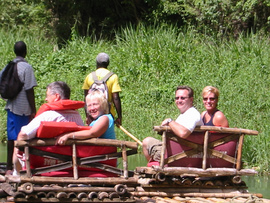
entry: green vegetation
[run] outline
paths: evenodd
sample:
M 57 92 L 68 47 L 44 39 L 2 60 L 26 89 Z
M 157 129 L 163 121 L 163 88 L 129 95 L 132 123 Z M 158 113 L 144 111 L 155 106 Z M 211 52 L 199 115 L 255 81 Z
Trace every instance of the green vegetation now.
M 213 34 L 218 34 L 223 37 L 234 36 L 236 39 L 242 33 L 256 33 L 261 32 L 268 33 L 270 28 L 270 17 L 269 19 L 270 7 L 269 0 L 236 0 L 156 0 L 113 0 L 109 1 L 105 0 L 94 1 L 86 0 L 63 0 L 59 1 L 43 0 L 6 0 L 0 2 L 0 28 L 26 28 L 27 32 L 37 32 L 42 31 L 47 37 L 56 36 L 57 41 L 60 46 L 70 39 L 72 31 L 76 31 L 81 36 L 89 36 L 94 35 L 98 39 L 114 39 L 115 30 L 125 27 L 129 24 L 136 25 L 143 23 L 150 26 L 154 23 L 176 25 L 177 27 L 192 26 L 194 30 L 202 33 Z
M 46 84 L 56 80 L 62 80 L 68 83 L 72 90 L 72 99 L 83 100 L 82 84 L 86 75 L 95 69 L 95 57 L 100 52 L 107 52 L 111 58 L 110 69 L 119 75 L 122 89 L 121 97 L 123 109 L 123 126 L 135 136 L 141 140 L 147 136 L 158 136 L 152 130 L 153 125 L 159 125 L 164 118 L 169 117 L 176 118 L 179 113 L 174 104 L 174 90 L 177 85 L 189 85 L 195 90 L 195 104 L 199 111 L 204 111 L 200 93 L 205 85 L 212 85 L 218 87 L 220 91 L 219 107 L 227 116 L 231 127 L 245 128 L 260 131 L 259 136 L 246 136 L 244 148 L 243 160 L 250 167 L 256 167 L 262 171 L 268 171 L 270 163 L 269 142 L 270 136 L 268 120 L 270 113 L 270 96 L 269 91 L 270 85 L 269 76 L 270 70 L 269 66 L 270 62 L 269 39 L 261 35 L 239 36 L 238 40 L 232 39 L 225 40 L 200 34 L 191 29 L 181 31 L 174 27 L 164 26 L 155 27 L 139 25 L 136 29 L 130 26 L 115 33 L 115 40 L 111 41 L 103 40 L 94 40 L 90 37 L 82 38 L 73 33 L 71 40 L 60 50 L 55 50 L 55 42 L 46 40 L 42 35 L 29 35 L 25 32 L 19 30 L 0 31 L 1 41 L 1 67 L 14 57 L 13 50 L 14 41 L 23 40 L 28 44 L 28 54 L 26 58 L 34 68 L 39 87 L 35 87 L 37 108 L 44 102 Z M 1 99 L 0 118 L 0 134 L 4 140 L 5 130 L 6 115 L 4 109 L 5 102 Z M 117 128 L 117 135 L 119 139 L 131 139 Z M 83 109 L 80 113 L 84 116 Z

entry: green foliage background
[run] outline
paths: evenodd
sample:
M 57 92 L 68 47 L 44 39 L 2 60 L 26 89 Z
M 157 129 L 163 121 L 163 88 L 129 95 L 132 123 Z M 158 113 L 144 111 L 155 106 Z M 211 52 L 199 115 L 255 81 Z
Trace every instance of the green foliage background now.
M 247 165 L 256 167 L 262 171 L 269 171 L 269 162 L 270 158 L 269 147 L 269 107 L 270 101 L 269 90 L 270 84 L 269 79 L 270 65 L 269 37 L 252 34 L 246 37 L 240 36 L 238 40 L 230 39 L 225 41 L 219 38 L 202 35 L 191 29 L 180 30 L 172 26 L 148 26 L 140 25 L 135 28 L 131 26 L 115 33 L 115 40 L 94 40 L 90 37 L 84 38 L 78 37 L 74 32 L 72 39 L 60 50 L 56 49 L 55 42 L 40 36 L 29 36 L 26 32 L 16 30 L 0 31 L 0 49 L 1 59 L 0 63 L 2 67 L 10 60 L 14 58 L 13 45 L 15 41 L 24 40 L 28 46 L 28 54 L 26 58 L 34 68 L 39 87 L 35 88 L 37 108 L 44 102 L 46 85 L 53 81 L 62 80 L 68 83 L 72 90 L 72 99 L 83 100 L 83 91 L 81 87 L 84 79 L 91 71 L 95 70 L 95 57 L 100 52 L 107 52 L 111 58 L 110 69 L 119 75 L 122 89 L 121 97 L 123 109 L 123 126 L 135 136 L 141 140 L 148 136 L 160 137 L 151 130 L 154 125 L 159 125 L 164 118 L 169 117 L 176 118 L 179 113 L 174 104 L 174 91 L 177 85 L 189 85 L 195 90 L 195 104 L 199 111 L 204 111 L 200 93 L 205 85 L 212 85 L 218 87 L 220 91 L 219 107 L 227 116 L 231 127 L 243 128 L 256 130 L 260 132 L 259 136 L 246 136 L 244 150 L 243 159 Z M 5 102 L 1 99 L 0 120 L 0 134 L 4 140 L 6 132 L 6 116 L 4 108 Z M 117 135 L 118 139 L 130 140 L 131 139 L 117 128 Z M 83 109 L 80 113 L 84 116 Z
M 123 126 L 141 140 L 148 136 L 158 136 L 152 131 L 152 126 L 159 125 L 164 118 L 169 117 L 176 118 L 179 113 L 174 104 L 174 93 L 175 87 L 182 84 L 191 86 L 195 91 L 195 104 L 199 111 L 203 111 L 203 107 L 200 94 L 204 86 L 211 85 L 218 87 L 221 93 L 219 101 L 219 109 L 223 111 L 229 119 L 230 127 L 246 128 L 260 131 L 260 136 L 247 136 L 245 140 L 243 159 L 248 167 L 253 166 L 262 171 L 269 171 L 270 159 L 269 146 L 270 140 L 268 119 L 269 115 L 269 82 L 270 62 L 269 39 L 270 5 L 269 0 L 227 0 L 223 1 L 205 0 L 110 0 L 61 0 L 57 1 L 41 0 L 6 0 L 0 2 L 0 66 L 4 67 L 8 61 L 14 59 L 13 46 L 17 40 L 24 40 L 28 46 L 27 60 L 34 67 L 38 85 L 35 89 L 37 109 L 44 102 L 45 96 L 45 89 L 48 83 L 57 80 L 62 80 L 68 83 L 72 90 L 72 99 L 83 100 L 83 92 L 81 88 L 84 79 L 91 71 L 95 70 L 95 57 L 100 52 L 107 52 L 111 58 L 110 69 L 119 75 L 122 89 L 121 95 L 123 110 Z M 4 141 L 6 137 L 6 121 L 5 100 L 0 100 L 0 139 Z M 117 128 L 118 139 L 130 139 Z M 80 111 L 84 117 L 84 112 Z

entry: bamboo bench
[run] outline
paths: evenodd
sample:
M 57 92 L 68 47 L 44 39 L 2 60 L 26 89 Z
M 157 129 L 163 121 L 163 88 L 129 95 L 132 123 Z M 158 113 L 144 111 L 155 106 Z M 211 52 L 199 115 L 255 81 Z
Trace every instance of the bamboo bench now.
M 236 175 L 253 175 L 257 173 L 255 170 L 249 169 L 242 169 L 242 152 L 244 137 L 246 135 L 258 135 L 258 131 L 245 129 L 217 127 L 213 126 L 204 126 L 196 127 L 194 131 L 185 139 L 179 137 L 174 134 L 168 126 L 154 126 L 154 131 L 156 131 L 160 134 L 162 134 L 162 146 L 161 159 L 158 165 L 153 164 L 153 167 L 145 167 L 137 170 L 143 170 L 147 173 L 151 173 L 162 172 L 168 175 L 180 175 L 203 176 L 213 176 Z
M 25 170 L 22 170 L 20 173 L 22 177 L 30 178 L 36 175 L 57 171 L 59 171 L 72 168 L 73 173 L 73 177 L 76 181 L 79 177 L 80 168 L 94 168 L 111 173 L 115 174 L 115 176 L 123 176 L 126 178 L 133 176 L 133 172 L 128 170 L 127 156 L 137 153 L 137 143 L 135 142 L 105 139 L 94 138 L 85 140 L 73 140 L 71 139 L 67 141 L 66 146 L 69 146 L 71 151 L 70 156 L 66 155 L 62 155 L 57 153 L 53 153 L 44 151 L 40 151 L 40 148 L 48 146 L 59 147 L 60 151 L 62 146 L 55 146 L 55 139 L 40 139 L 36 138 L 28 141 L 17 141 L 15 146 L 24 151 L 25 157 Z M 88 157 L 77 157 L 78 149 L 81 146 L 94 147 L 113 147 L 117 148 L 109 153 L 96 155 Z M 33 155 L 43 157 L 48 157 L 54 159 L 60 160 L 59 162 L 55 162 L 52 166 L 41 166 L 37 168 L 31 168 L 31 156 Z M 108 160 L 115 160 L 122 157 L 123 161 L 123 170 L 116 167 L 102 163 Z

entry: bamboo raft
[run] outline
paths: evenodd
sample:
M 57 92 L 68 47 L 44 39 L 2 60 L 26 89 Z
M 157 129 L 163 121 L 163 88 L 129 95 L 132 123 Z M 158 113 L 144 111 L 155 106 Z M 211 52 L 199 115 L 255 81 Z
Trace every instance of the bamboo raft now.
M 179 138 L 174 135 L 169 127 L 154 126 L 154 130 L 162 135 L 162 154 L 160 163 L 152 166 L 138 166 L 134 171 L 128 170 L 128 157 L 137 153 L 138 146 L 136 142 L 102 139 L 76 140 L 68 140 L 66 145 L 71 147 L 71 153 L 70 157 L 57 154 L 40 152 L 36 147 L 53 146 L 56 139 L 35 139 L 28 141 L 17 141 L 15 145 L 24 151 L 26 167 L 20 173 L 19 177 L 11 176 L 7 176 L 5 182 L 9 184 L 12 188 L 9 195 L 5 200 L 16 202 L 248 202 L 270 202 L 263 198 L 261 194 L 249 194 L 247 185 L 242 181 L 241 176 L 247 176 L 258 174 L 255 170 L 242 168 L 242 151 L 244 135 L 258 135 L 258 131 L 234 128 L 209 127 L 203 126 L 196 128 L 190 137 L 194 136 L 201 137 L 202 140 L 198 142 Z M 94 146 L 112 146 L 117 148 L 116 152 L 86 157 L 77 157 L 78 151 L 77 150 L 81 145 Z M 31 154 L 42 156 L 51 157 L 61 160 L 59 163 L 48 166 L 44 166 L 37 168 L 31 168 Z M 89 169 L 93 168 L 114 174 L 112 177 L 80 177 L 80 169 L 82 167 Z M 69 177 L 56 177 L 42 176 L 42 174 L 58 171 L 66 170 L 71 169 L 73 174 Z M 232 155 L 219 150 L 222 145 L 226 147 L 229 142 L 235 144 L 235 153 Z M 122 169 L 105 164 L 105 160 L 121 159 L 122 161 Z M 176 153 L 170 154 L 171 143 L 176 144 L 185 145 L 185 150 Z M 193 157 L 197 166 L 183 166 L 180 164 L 186 160 L 193 162 Z M 232 167 L 216 167 L 215 160 L 219 164 Z

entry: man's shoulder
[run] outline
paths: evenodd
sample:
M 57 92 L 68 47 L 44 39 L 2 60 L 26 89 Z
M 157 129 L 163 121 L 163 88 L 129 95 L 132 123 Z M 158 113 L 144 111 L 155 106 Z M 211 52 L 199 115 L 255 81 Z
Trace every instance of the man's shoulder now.
M 189 108 L 185 113 L 189 114 L 190 113 L 195 114 L 199 114 L 200 116 L 200 112 L 193 106 Z

